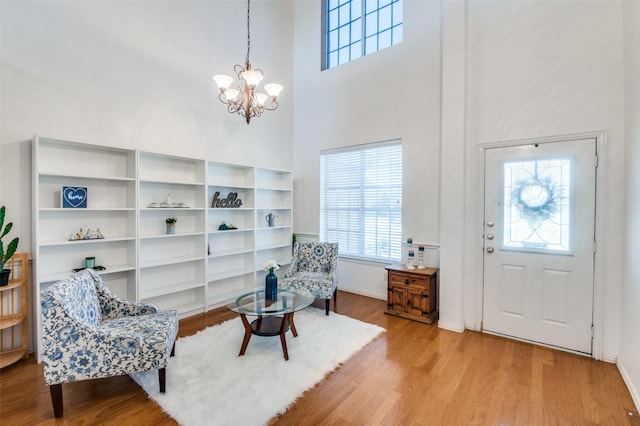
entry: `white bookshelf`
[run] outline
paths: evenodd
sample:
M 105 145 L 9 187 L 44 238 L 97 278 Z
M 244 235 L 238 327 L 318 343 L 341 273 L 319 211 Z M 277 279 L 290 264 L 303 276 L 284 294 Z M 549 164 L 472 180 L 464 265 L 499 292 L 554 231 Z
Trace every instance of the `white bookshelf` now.
M 181 316 L 204 312 L 205 308 L 205 287 L 204 272 L 206 252 L 205 233 L 206 212 L 205 203 L 206 162 L 203 160 L 138 151 L 138 221 L 139 300 L 146 303 L 151 303 L 163 308 L 176 309 Z M 177 219 L 175 234 L 166 234 L 166 220 L 169 216 Z
M 35 136 L 33 142 L 33 233 L 36 318 L 40 318 L 39 290 L 71 275 L 72 269 L 82 267 L 86 256 L 96 256 L 96 264 L 106 267 L 100 274 L 110 289 L 123 298 L 155 304 L 162 309 L 175 309 L 184 317 L 221 306 L 227 297 L 264 286 L 263 264 L 272 258 L 282 265 L 280 274 L 286 269 L 291 257 L 292 213 L 292 175 L 290 171 L 255 167 L 150 152 L 73 142 Z M 62 186 L 87 187 L 88 201 L 86 208 L 62 208 L 60 194 Z M 69 241 L 69 236 L 84 226 L 101 229 L 105 239 Z M 177 218 L 175 234 L 167 234 L 165 219 L 171 216 Z M 264 217 L 270 213 L 277 215 L 275 225 L 269 228 Z M 235 229 L 219 230 L 222 222 Z M 216 194 L 221 203 L 211 207 Z M 36 345 L 40 340 L 40 324 L 38 324 Z
M 256 280 L 254 267 L 255 261 L 255 168 L 251 167 L 210 161 L 207 168 L 208 190 L 208 210 L 207 233 L 208 252 L 207 269 L 207 306 L 212 307 L 221 305 L 227 297 L 255 288 Z M 220 227 L 223 223 L 233 229 L 221 230 Z
M 72 274 L 72 269 L 84 267 L 85 257 L 95 256 L 97 265 L 106 268 L 99 272 L 108 287 L 121 297 L 137 301 L 136 271 L 137 267 L 136 188 L 136 151 L 34 136 L 32 141 L 33 173 L 32 183 L 33 209 L 34 290 L 34 304 L 36 308 L 36 332 L 39 340 L 41 331 L 40 306 L 40 291 L 55 282 Z M 62 186 L 87 187 L 87 208 L 63 208 L 61 198 Z M 82 228 L 100 229 L 105 239 L 70 240 L 71 235 Z
M 291 261 L 292 227 L 292 172 L 282 170 L 262 168 L 256 168 L 256 269 L 258 276 L 258 280 L 263 280 L 266 273 L 263 270 L 263 266 L 266 261 L 272 259 L 282 266 L 279 273 L 283 274 Z M 275 223 L 273 227 L 269 227 L 265 218 L 268 214 L 275 214 Z
M 244 166 L 215 162 L 208 162 L 208 217 L 207 230 L 208 234 L 207 301 L 209 307 L 219 306 L 228 296 L 263 286 L 265 273 L 262 269 L 265 261 L 274 259 L 286 269 L 291 257 L 292 213 L 292 175 L 290 171 Z M 229 199 L 229 193 L 234 201 L 241 200 L 243 204 L 227 203 L 232 205 L 223 206 L 219 203 L 213 203 L 214 199 Z M 276 226 L 268 227 L 265 216 L 271 213 L 276 215 Z M 236 229 L 220 230 L 219 226 L 223 223 Z

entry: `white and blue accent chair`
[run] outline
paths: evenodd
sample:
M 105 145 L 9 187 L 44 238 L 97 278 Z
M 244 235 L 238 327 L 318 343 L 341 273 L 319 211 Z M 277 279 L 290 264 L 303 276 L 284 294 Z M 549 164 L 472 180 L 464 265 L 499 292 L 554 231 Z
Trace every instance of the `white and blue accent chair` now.
M 122 375 L 155 369 L 159 371 L 159 391 L 165 393 L 166 373 L 169 357 L 173 355 L 178 328 L 178 316 L 176 311 L 160 311 L 153 305 L 129 302 L 113 294 L 93 270 L 86 269 L 41 291 L 42 325 L 42 352 L 45 384 L 49 385 L 55 418 L 63 417 L 62 383 Z
M 335 313 L 336 313 L 338 277 L 338 243 L 305 242 L 301 243 L 296 242 L 294 246 L 293 255 L 290 266 L 279 284 L 280 288 L 291 288 L 303 294 L 311 294 L 314 298 L 325 299 L 325 307 L 326 315 L 329 315 L 330 302 L 333 297 Z

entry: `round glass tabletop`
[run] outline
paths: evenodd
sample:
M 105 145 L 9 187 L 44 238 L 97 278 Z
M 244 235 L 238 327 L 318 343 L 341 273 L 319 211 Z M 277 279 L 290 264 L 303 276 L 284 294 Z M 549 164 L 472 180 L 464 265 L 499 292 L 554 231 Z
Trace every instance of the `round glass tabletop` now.
M 278 290 L 277 300 L 265 300 L 265 290 L 257 290 L 227 299 L 225 303 L 226 307 L 232 311 L 240 314 L 256 316 L 275 316 L 295 312 L 303 309 L 312 304 L 314 300 L 313 296 L 309 295 L 301 294 L 293 290 Z

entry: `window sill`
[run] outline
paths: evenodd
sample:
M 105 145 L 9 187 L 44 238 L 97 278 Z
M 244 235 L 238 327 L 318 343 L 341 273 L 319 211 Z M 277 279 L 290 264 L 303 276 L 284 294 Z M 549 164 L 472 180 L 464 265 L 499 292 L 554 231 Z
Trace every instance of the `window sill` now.
M 386 266 L 393 263 L 398 263 L 401 261 L 397 260 L 373 259 L 361 257 L 345 255 L 339 255 L 339 260 L 347 262 L 372 266 Z

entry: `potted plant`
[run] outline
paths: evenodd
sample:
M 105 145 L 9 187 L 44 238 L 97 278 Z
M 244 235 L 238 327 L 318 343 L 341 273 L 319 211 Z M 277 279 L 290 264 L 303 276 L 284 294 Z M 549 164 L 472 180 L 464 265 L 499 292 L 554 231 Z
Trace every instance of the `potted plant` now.
M 171 217 L 166 218 L 166 233 L 169 234 L 175 234 L 175 227 L 177 222 L 177 218 L 173 216 Z
M 19 241 L 19 238 L 15 238 L 8 244 L 5 253 L 4 243 L 2 239 L 11 231 L 13 224 L 11 221 L 4 227 L 5 212 L 6 210 L 5 206 L 0 207 L 0 230 L 2 231 L 0 235 L 0 269 L 2 269 L 0 276 L 0 286 L 7 286 L 11 269 L 4 269 L 5 263 L 13 256 L 17 249 Z

